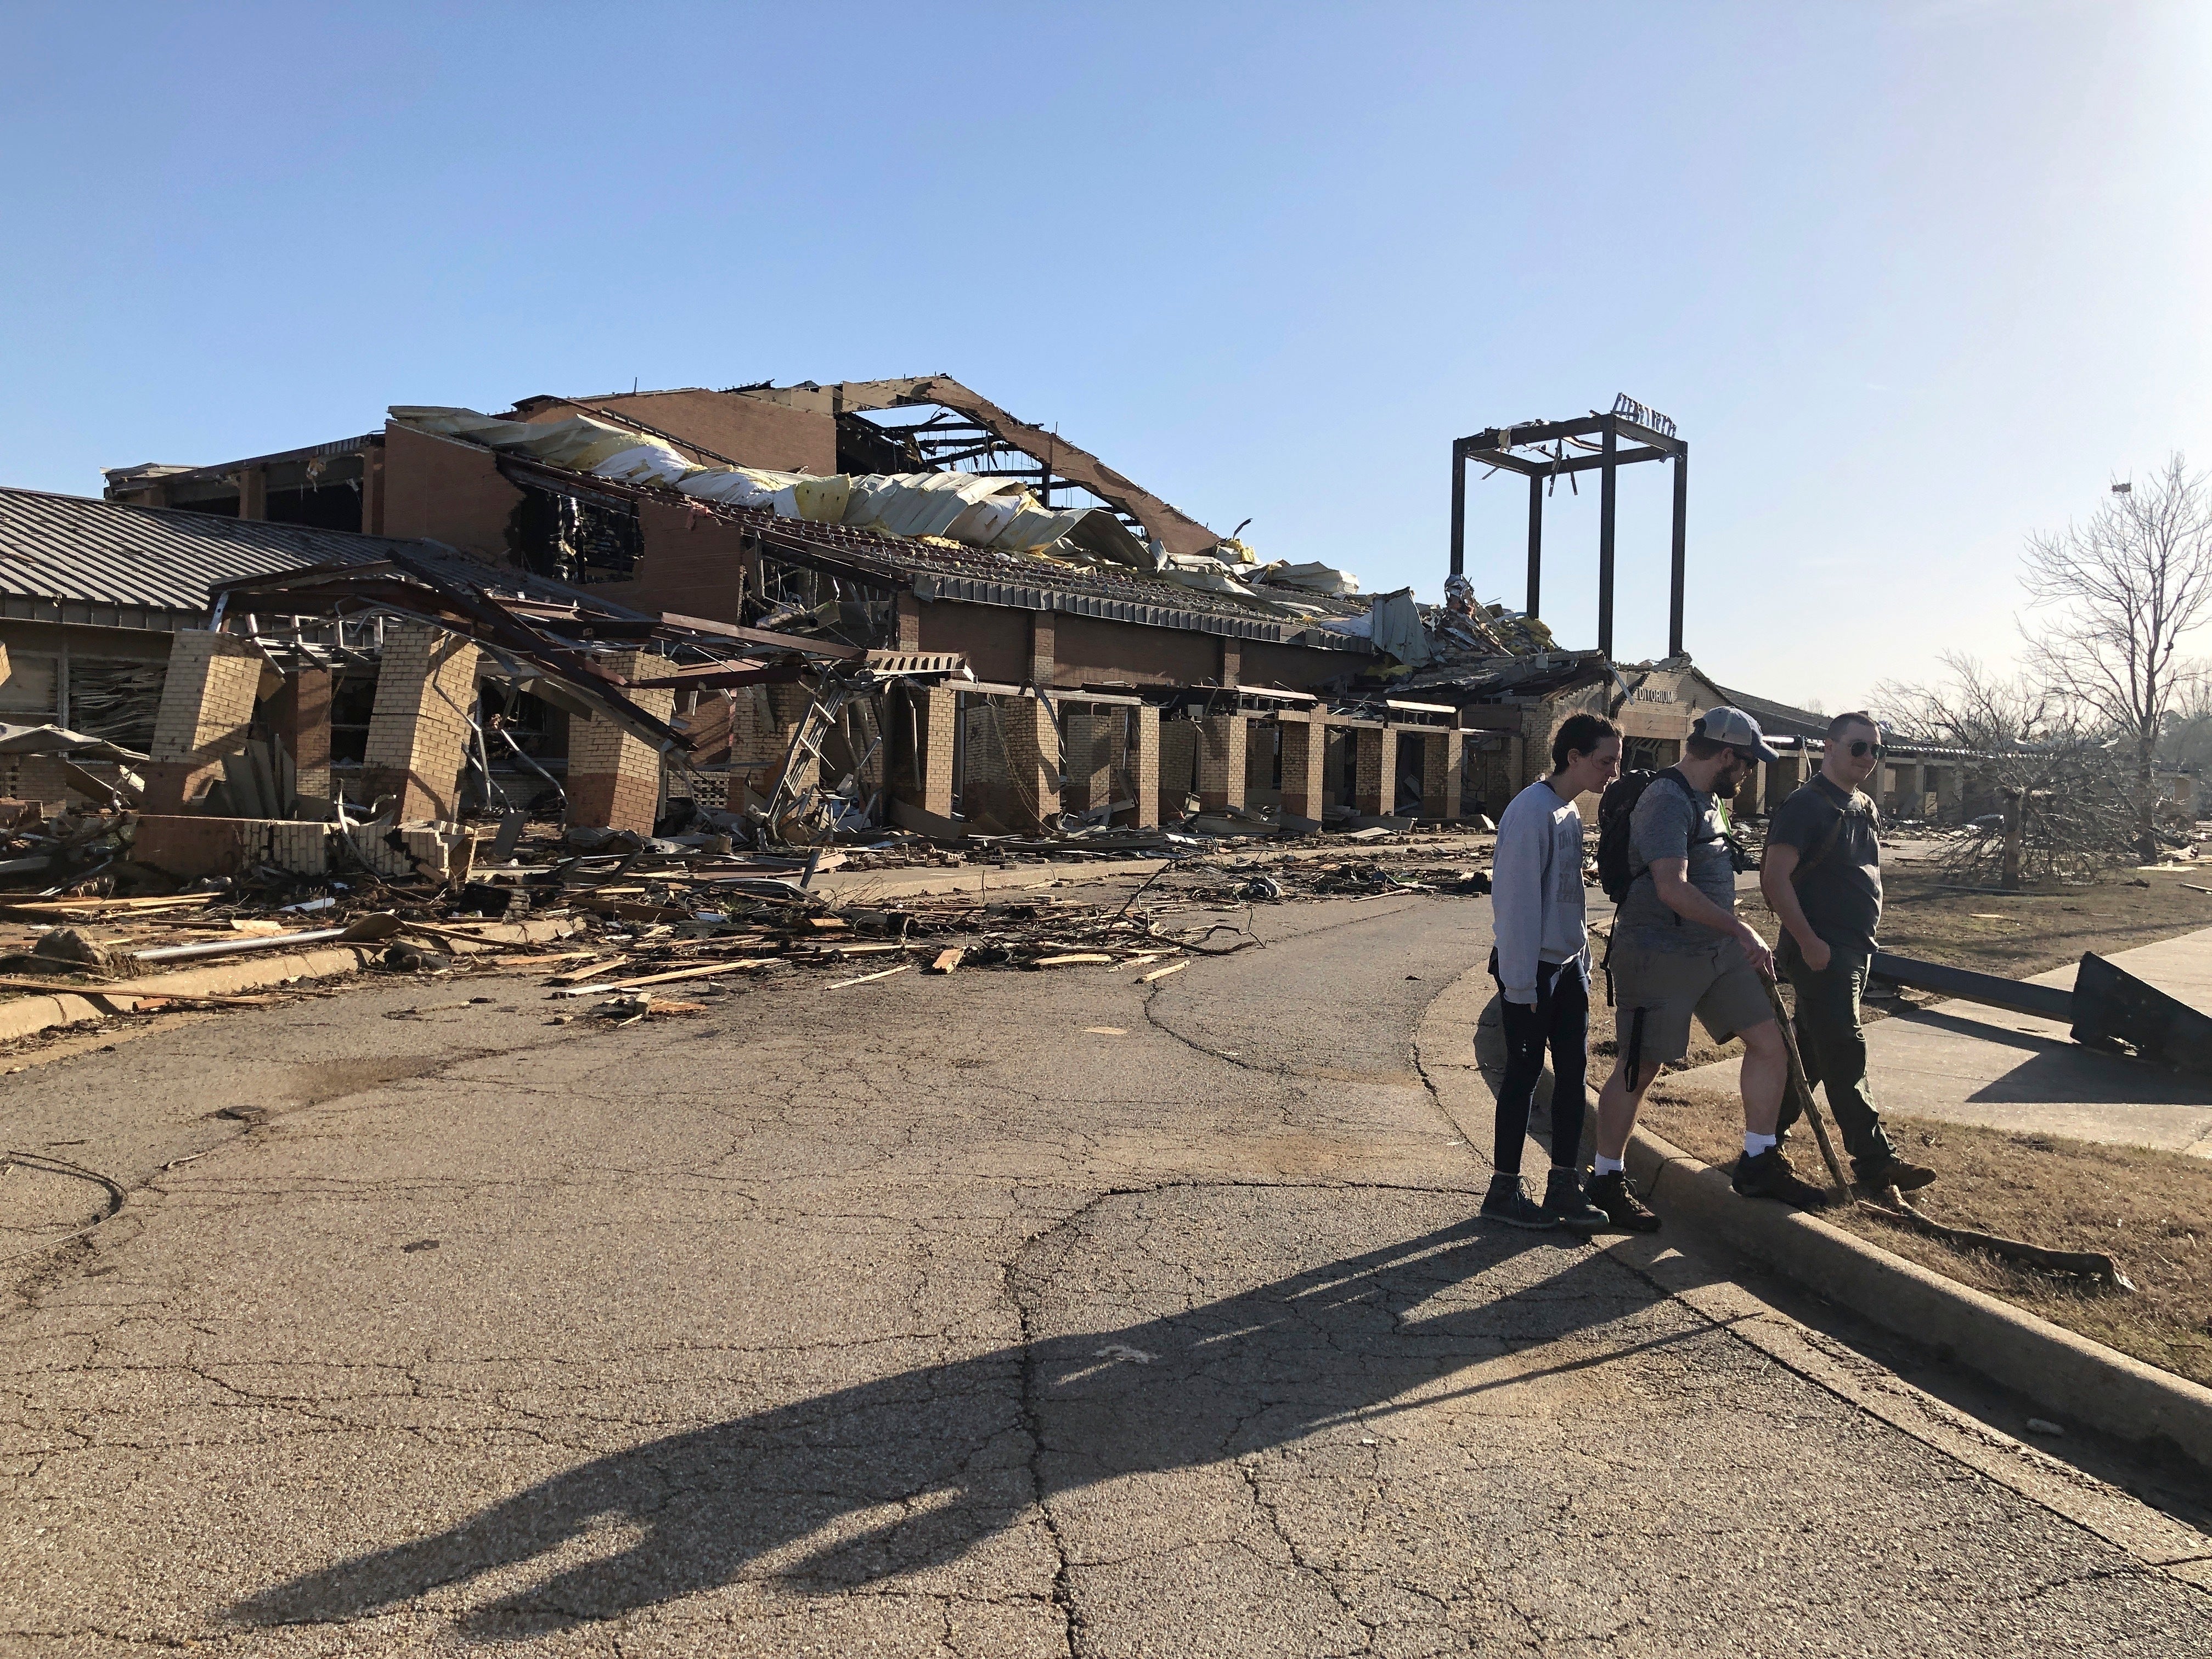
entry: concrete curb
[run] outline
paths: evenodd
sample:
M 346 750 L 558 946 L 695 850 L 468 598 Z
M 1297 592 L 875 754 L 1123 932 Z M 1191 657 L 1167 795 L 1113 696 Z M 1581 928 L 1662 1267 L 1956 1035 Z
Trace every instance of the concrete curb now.
M 270 988 L 300 981 L 359 972 L 374 960 L 386 946 L 332 944 L 308 951 L 255 955 L 116 982 L 114 988 L 83 988 L 42 995 L 33 994 L 0 1003 L 0 1042 L 50 1030 L 135 1011 L 144 1000 L 231 995 Z M 467 940 L 446 948 L 465 954 L 485 953 L 506 944 L 544 942 L 577 932 L 579 924 L 565 920 L 543 920 L 515 924 L 497 924 L 473 930 Z
M 1905 1260 L 1861 1237 L 1802 1212 L 1735 1195 L 1727 1175 L 1640 1127 L 1627 1149 L 1629 1170 L 1668 1222 L 1726 1243 L 1874 1323 L 2026 1397 L 2056 1418 L 2182 1457 L 2212 1474 L 2212 1390 L 2157 1369 Z M 1474 1056 L 1473 1032 L 1492 994 L 1486 969 L 1478 966 L 1462 975 L 1431 1001 L 1415 1033 L 1415 1060 L 1445 1111 L 1479 1157 L 1488 1145 L 1495 1099 Z
M 1639 1127 L 1628 1148 L 1628 1169 L 1669 1224 L 1686 1223 L 1771 1266 L 1823 1297 L 2023 1395 L 2057 1417 L 2134 1443 L 2156 1443 L 2212 1474 L 2212 1389 L 2157 1369 L 1882 1249 L 1879 1245 L 1808 1214 L 1735 1194 L 1728 1175 Z

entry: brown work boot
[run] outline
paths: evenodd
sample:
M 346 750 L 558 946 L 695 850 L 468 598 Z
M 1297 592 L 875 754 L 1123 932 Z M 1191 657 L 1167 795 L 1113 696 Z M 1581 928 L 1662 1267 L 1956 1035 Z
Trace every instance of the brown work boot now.
M 1747 1154 L 1740 1157 L 1734 1171 L 1732 1183 L 1735 1191 L 1743 1196 L 1771 1198 L 1790 1206 L 1807 1210 L 1819 1210 L 1829 1206 L 1829 1194 L 1799 1178 L 1778 1144 L 1753 1157 Z
M 1633 1233 L 1650 1233 L 1659 1230 L 1662 1219 L 1639 1200 L 1628 1184 L 1624 1171 L 1611 1171 L 1595 1175 L 1587 1185 L 1584 1194 L 1589 1203 L 1606 1213 L 1610 1229 Z

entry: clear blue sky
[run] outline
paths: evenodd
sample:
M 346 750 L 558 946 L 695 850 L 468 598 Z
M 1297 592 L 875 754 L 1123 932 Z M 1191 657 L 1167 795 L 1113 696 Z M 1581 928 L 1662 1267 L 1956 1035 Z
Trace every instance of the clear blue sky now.
M 530 393 L 950 371 L 1025 417 L 1060 429 L 1221 531 L 1245 518 L 1263 556 L 1324 559 L 1434 599 L 1445 571 L 1449 440 L 1495 422 L 1577 414 L 1625 391 L 1674 417 L 1692 445 L 1690 649 L 1724 684 L 1847 707 L 1881 678 L 1923 677 L 1945 647 L 2008 655 L 2022 536 L 2094 507 L 2111 475 L 2145 471 L 2176 447 L 2212 462 L 2212 6 L 1934 3 L 1896 5 L 1254 6 L 0 6 L 10 81 L 0 109 L 0 482 L 94 494 L 106 465 L 227 459 L 368 429 L 392 402 L 500 406 Z M 1649 466 L 1624 475 L 1619 651 L 1664 649 L 1666 480 Z M 1546 611 L 1566 643 L 1594 643 L 1595 489 L 1554 507 Z M 1475 489 L 1470 568 L 1485 598 L 1519 599 L 1522 489 L 1502 477 Z

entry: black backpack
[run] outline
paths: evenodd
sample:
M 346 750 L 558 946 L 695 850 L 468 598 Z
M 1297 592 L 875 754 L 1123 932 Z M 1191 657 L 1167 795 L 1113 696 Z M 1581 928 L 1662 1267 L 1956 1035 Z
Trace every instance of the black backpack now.
M 1596 863 L 1600 883 L 1607 899 L 1618 906 L 1625 902 L 1635 877 L 1631 868 L 1631 815 L 1647 788 L 1660 777 L 1666 777 L 1690 794 L 1688 782 L 1670 768 L 1664 771 L 1625 770 L 1602 793 L 1598 809 L 1599 837 Z

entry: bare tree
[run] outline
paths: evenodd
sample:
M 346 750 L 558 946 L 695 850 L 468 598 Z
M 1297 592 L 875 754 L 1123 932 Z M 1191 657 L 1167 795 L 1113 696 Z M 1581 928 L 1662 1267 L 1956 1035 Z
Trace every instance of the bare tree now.
M 1961 653 L 1944 653 L 1939 659 L 1950 676 L 1946 681 L 1929 684 L 1882 682 L 1875 693 L 1884 725 L 1911 740 L 1982 752 L 2000 750 L 2048 735 L 2053 697 L 2024 675 L 2002 679 L 1975 658 Z
M 2133 751 L 2118 743 L 2101 714 L 2024 672 L 2003 678 L 1972 657 L 1951 653 L 1942 659 L 1949 678 L 1927 685 L 1884 683 L 1875 693 L 1884 726 L 1909 740 L 1971 751 L 1969 792 L 1985 810 L 1938 854 L 1937 868 L 1947 878 L 1972 885 L 2019 886 L 2023 880 L 2089 881 L 2113 866 L 2134 861 Z
M 2191 474 L 2178 452 L 2149 483 L 2111 496 L 2086 523 L 2030 538 L 2022 579 L 2033 606 L 2050 610 L 2049 623 L 2038 630 L 2022 625 L 2030 672 L 2036 681 L 2101 716 L 2120 735 L 2132 759 L 2136 850 L 2147 860 L 2157 857 L 2155 766 L 2159 743 L 2185 667 L 2177 656 L 2182 640 L 2206 620 L 2212 600 L 2212 489 L 2203 474 Z

